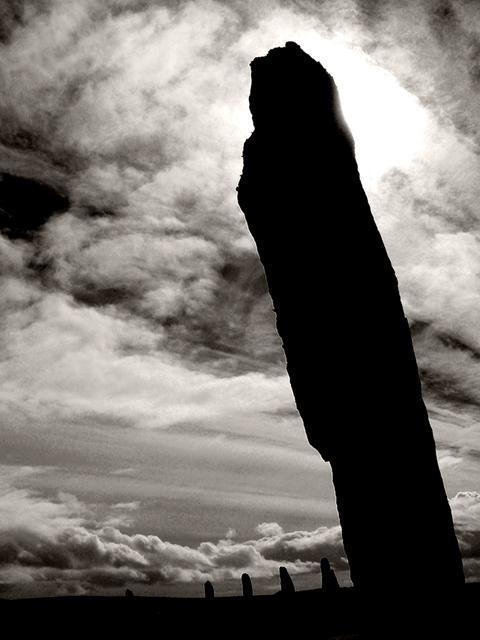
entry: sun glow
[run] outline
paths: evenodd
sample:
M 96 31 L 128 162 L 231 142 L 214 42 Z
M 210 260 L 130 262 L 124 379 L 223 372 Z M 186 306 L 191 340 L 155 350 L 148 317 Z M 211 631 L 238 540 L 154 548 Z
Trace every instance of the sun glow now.
M 376 179 L 390 167 L 405 165 L 411 160 L 422 144 L 426 130 L 428 116 L 415 97 L 400 86 L 393 76 L 373 62 L 365 53 L 331 41 L 313 36 L 297 40 L 303 49 L 322 64 L 333 77 L 338 88 L 344 115 L 355 139 L 356 156 L 362 178 Z
M 359 47 L 342 39 L 329 39 L 309 30 L 280 23 L 269 35 L 268 39 L 258 44 L 251 58 L 266 55 L 269 49 L 279 46 L 290 40 L 295 41 L 310 56 L 321 63 L 333 77 L 339 91 L 343 113 L 354 137 L 356 156 L 364 186 L 375 184 L 382 175 L 392 167 L 404 167 L 411 163 L 425 144 L 429 125 L 429 115 L 415 96 L 402 87 L 393 75 L 378 65 Z M 242 99 L 242 106 L 235 109 L 235 114 L 229 122 L 235 122 L 237 138 L 244 140 L 253 130 L 253 125 L 247 102 L 248 93 L 246 88 Z

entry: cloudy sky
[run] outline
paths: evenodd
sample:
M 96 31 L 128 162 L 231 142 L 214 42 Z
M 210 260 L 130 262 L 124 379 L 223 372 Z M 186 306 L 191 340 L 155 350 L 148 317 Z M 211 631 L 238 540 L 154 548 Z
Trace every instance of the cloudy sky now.
M 480 580 L 480 120 L 480 5 L 474 0 L 223 1 L 219 0 L 3 0 L 0 6 L 0 266 L 1 308 L 0 589 L 3 597 L 64 594 L 122 594 L 127 586 L 139 595 L 203 595 L 203 582 L 211 579 L 218 595 L 241 594 L 240 574 L 250 573 L 256 594 L 279 590 L 278 567 L 286 565 L 298 589 L 320 586 L 319 559 L 328 556 L 343 585 L 350 585 L 328 466 L 308 445 L 293 401 L 263 273 L 236 198 L 243 142 L 253 129 L 248 107 L 251 60 L 292 39 L 334 75 L 356 144 L 361 177 L 397 275 L 413 339 L 447 493 L 451 503 L 468 580 Z M 382 557 L 371 561 L 386 584 L 389 568 Z M 381 503 L 377 521 L 365 523 L 374 536 L 381 535 Z M 426 547 L 418 530 L 420 569 Z

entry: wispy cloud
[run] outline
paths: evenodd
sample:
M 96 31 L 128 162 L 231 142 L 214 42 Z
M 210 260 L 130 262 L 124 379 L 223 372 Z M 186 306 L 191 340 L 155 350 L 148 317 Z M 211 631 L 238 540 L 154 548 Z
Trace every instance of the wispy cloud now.
M 254 414 L 263 411 L 278 412 L 293 403 L 286 375 L 273 376 L 252 372 L 232 377 L 218 377 L 212 373 L 192 369 L 155 348 L 161 337 L 143 323 L 125 320 L 120 314 L 105 314 L 93 308 L 72 303 L 64 294 L 51 294 L 28 306 L 26 312 L 9 315 L 5 349 L 9 359 L 4 363 L 2 397 L 5 406 L 22 405 L 21 411 L 35 417 L 58 411 L 66 416 L 93 413 L 116 416 L 120 419 L 129 419 L 139 426 L 166 426 L 185 420 L 217 419 L 222 416 Z

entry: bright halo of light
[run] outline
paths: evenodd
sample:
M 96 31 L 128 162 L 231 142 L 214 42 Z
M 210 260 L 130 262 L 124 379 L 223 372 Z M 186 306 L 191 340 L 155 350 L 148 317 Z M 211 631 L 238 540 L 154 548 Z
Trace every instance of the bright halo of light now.
M 377 178 L 390 167 L 405 165 L 411 160 L 422 144 L 426 132 L 428 116 L 415 97 L 400 86 L 393 76 L 377 65 L 363 52 L 350 48 L 346 45 L 322 39 L 317 36 L 299 37 L 298 42 L 306 52 L 321 63 L 333 77 L 339 90 L 343 113 L 355 139 L 356 157 L 362 177 Z

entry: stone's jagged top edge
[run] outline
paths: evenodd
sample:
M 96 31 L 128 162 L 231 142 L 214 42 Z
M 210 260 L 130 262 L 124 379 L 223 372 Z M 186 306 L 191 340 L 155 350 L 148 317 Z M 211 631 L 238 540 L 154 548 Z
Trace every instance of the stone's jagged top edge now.
M 253 78 L 254 69 L 261 72 L 262 65 L 267 65 L 272 62 L 275 57 L 278 61 L 287 62 L 287 65 L 291 65 L 292 61 L 299 61 L 303 67 L 306 65 L 315 70 L 317 78 L 321 78 L 321 82 L 329 85 L 333 100 L 332 111 L 336 124 L 351 148 L 353 155 L 355 155 L 355 142 L 352 133 L 344 116 L 339 95 L 338 88 L 333 77 L 325 68 L 322 64 L 307 53 L 295 41 L 287 41 L 284 47 L 277 47 L 270 49 L 266 55 L 254 58 L 250 63 L 252 78 L 252 83 L 249 101 L 250 105 L 250 111 L 254 116 L 252 108 Z M 254 130 L 256 128 L 254 120 Z
M 320 62 L 313 58 L 307 53 L 294 41 L 287 41 L 284 47 L 275 47 L 269 50 L 265 56 L 259 56 L 253 59 L 249 66 L 264 62 L 270 55 L 270 58 L 279 54 L 289 54 L 289 56 L 297 56 L 299 55 L 317 65 L 330 77 L 330 75 Z

